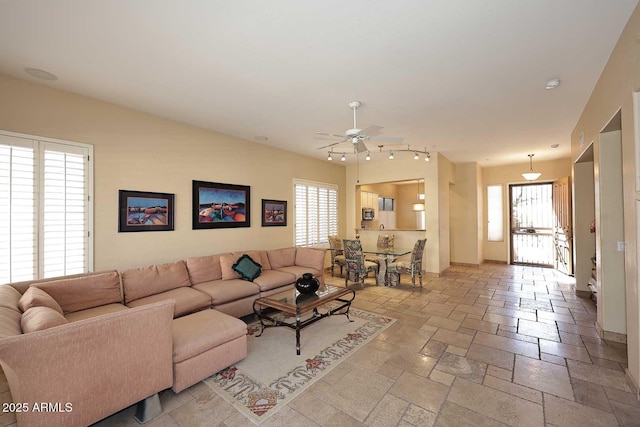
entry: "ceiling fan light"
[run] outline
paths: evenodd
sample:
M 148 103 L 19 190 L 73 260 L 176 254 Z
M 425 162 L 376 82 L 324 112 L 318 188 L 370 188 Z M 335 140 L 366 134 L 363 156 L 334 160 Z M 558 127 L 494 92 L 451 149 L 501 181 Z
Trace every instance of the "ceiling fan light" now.
M 343 153 L 340 160 L 344 162 L 345 160 L 346 162 L 346 158 L 344 153 Z
M 417 152 L 415 152 L 414 155 L 414 160 L 419 160 L 419 156 Z
M 391 160 L 395 159 L 394 158 L 393 151 L 390 151 L 389 157 L 387 157 Z
M 332 159 L 332 153 L 330 152 L 328 152 L 327 160 L 331 161 Z
M 369 161 L 370 160 L 371 160 L 370 152 L 367 152 L 367 156 L 366 154 L 365 160 Z

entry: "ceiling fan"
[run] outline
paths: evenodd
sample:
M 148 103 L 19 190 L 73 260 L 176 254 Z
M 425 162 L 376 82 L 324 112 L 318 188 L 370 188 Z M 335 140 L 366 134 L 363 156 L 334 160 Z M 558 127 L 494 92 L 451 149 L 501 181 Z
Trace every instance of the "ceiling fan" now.
M 357 127 L 356 110 L 362 105 L 360 101 L 353 101 L 349 103 L 349 107 L 353 110 L 353 128 L 346 130 L 345 134 L 343 135 L 332 134 L 323 132 L 316 132 L 317 135 L 341 138 L 341 140 L 318 148 L 319 149 L 326 149 L 346 142 L 350 142 L 358 153 L 370 150 L 365 146 L 365 141 L 380 142 L 384 142 L 394 144 L 400 144 L 405 139 L 401 137 L 390 137 L 372 136 L 371 133 L 376 133 L 383 129 L 383 126 L 372 125 L 362 130 Z

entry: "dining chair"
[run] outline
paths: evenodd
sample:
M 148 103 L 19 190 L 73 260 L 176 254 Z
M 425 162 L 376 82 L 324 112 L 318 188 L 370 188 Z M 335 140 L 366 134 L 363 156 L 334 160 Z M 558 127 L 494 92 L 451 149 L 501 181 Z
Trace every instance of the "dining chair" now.
M 385 249 L 394 247 L 394 235 L 378 235 L 377 242 L 377 247 L 380 249 Z
M 340 275 L 344 274 L 343 273 L 343 268 L 346 264 L 345 257 L 343 249 L 343 244 L 341 239 L 336 236 L 328 236 L 330 248 L 331 262 L 331 272 L 332 278 L 334 275 L 334 267 L 339 264 L 340 270 Z
M 422 287 L 422 260 L 426 239 L 420 239 L 416 241 L 412 252 L 410 260 L 398 260 L 393 262 L 388 265 L 387 272 L 391 286 L 397 286 L 400 282 L 400 274 L 407 274 L 411 275 L 412 283 L 412 287 L 415 288 L 415 278 L 417 274 L 420 281 L 420 287 Z
M 360 240 L 343 239 L 343 245 L 346 263 L 345 278 L 345 286 L 348 286 L 348 282 L 350 277 L 352 282 L 359 283 L 363 289 L 364 287 L 364 281 L 370 271 L 376 275 L 376 285 L 377 281 L 378 264 L 365 260 Z
M 378 235 L 377 240 L 377 249 L 386 249 L 394 247 L 394 235 Z M 379 257 L 375 255 L 367 254 L 364 260 L 374 262 L 379 265 L 380 263 Z

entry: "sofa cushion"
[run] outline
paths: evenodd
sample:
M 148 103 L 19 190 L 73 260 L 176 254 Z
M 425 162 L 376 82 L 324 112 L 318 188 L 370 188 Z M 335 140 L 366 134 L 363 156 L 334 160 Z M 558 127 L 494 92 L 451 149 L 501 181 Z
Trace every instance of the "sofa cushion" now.
M 238 338 L 246 335 L 247 331 L 247 325 L 241 320 L 215 310 L 209 309 L 178 318 L 173 321 L 173 362 L 175 364 L 193 357 Z
M 18 306 L 23 313 L 34 307 L 47 307 L 56 311 L 62 316 L 64 314 L 63 310 L 57 302 L 47 293 L 45 291 L 34 286 L 32 286 L 27 289 L 18 302 Z
M 324 262 L 326 255 L 326 249 L 308 248 L 301 247 L 296 249 L 295 265 L 299 266 L 315 268 L 313 269 L 318 270 L 322 270 L 324 266 Z
M 232 280 L 221 280 L 201 283 L 193 286 L 193 288 L 206 293 L 211 296 L 212 304 L 215 306 L 231 301 L 239 300 L 246 297 L 256 295 L 256 299 L 260 291 L 259 285 L 240 279 L 234 279 Z
M 262 266 L 263 271 L 272 269 L 269 260 L 266 250 L 257 250 L 259 251 L 255 251 L 259 256 L 260 262 Z M 257 260 L 257 258 L 253 255 L 254 251 L 249 251 L 251 252 L 247 252 L 251 257 Z
M 243 254 L 232 267 L 234 271 L 235 271 L 241 275 L 244 280 L 252 281 L 260 275 L 262 271 L 262 267 L 261 264 L 257 263 L 253 258 L 246 254 Z
M 18 311 L 8 308 L 4 307 L 0 307 L 0 338 L 19 335 L 22 333 L 21 324 L 21 318 L 22 314 Z
M 103 315 L 120 311 L 129 310 L 129 308 L 123 304 L 119 303 L 113 303 L 78 311 L 72 313 L 68 313 L 65 317 L 69 322 L 73 322 L 86 319 Z
M 132 301 L 174 289 L 183 287 L 187 287 L 191 285 L 185 261 L 180 261 L 170 263 L 153 265 L 136 269 L 125 270 L 121 273 L 124 291 L 125 301 L 127 304 Z
M 260 287 L 261 292 L 277 288 L 283 286 L 295 283 L 296 277 L 294 274 L 282 271 L 276 270 L 268 270 L 263 272 L 260 276 L 253 281 L 255 283 Z
M 19 302 L 22 296 L 22 294 L 11 285 L 0 285 L 0 307 L 4 307 L 12 309 L 16 311 L 20 312 L 19 306 Z
M 295 275 L 296 280 L 301 277 L 305 273 L 310 273 L 317 277 L 316 278 L 320 279 L 322 272 L 313 268 L 293 265 L 295 266 L 283 267 L 278 269 L 278 271 L 285 272 Z
M 175 318 L 194 312 L 211 307 L 211 297 L 207 294 L 188 287 L 181 287 L 145 297 L 126 303 L 130 307 L 136 307 L 170 299 L 175 300 L 174 317 Z
M 51 308 L 43 306 L 34 306 L 24 312 L 21 317 L 21 326 L 23 333 L 28 333 L 42 330 L 62 325 L 69 323 L 68 322 L 61 313 Z
M 65 314 L 85 309 L 113 303 L 123 303 L 119 277 L 117 271 L 106 272 L 86 275 L 77 277 L 59 279 L 36 283 L 32 285 L 43 290 L 51 296 L 60 306 Z
M 276 269 L 287 266 L 291 266 L 295 264 L 296 252 L 296 247 L 288 248 L 270 250 L 267 251 L 269 261 L 272 269 Z
M 186 263 L 191 283 L 196 284 L 209 281 L 222 279 L 222 272 L 220 264 L 220 255 L 212 255 L 210 256 L 194 257 L 187 259 Z
M 241 255 L 233 252 L 231 253 L 225 253 L 220 255 L 220 261 L 222 276 L 222 280 L 226 280 L 239 279 L 242 277 L 239 273 L 233 270 L 233 266 Z

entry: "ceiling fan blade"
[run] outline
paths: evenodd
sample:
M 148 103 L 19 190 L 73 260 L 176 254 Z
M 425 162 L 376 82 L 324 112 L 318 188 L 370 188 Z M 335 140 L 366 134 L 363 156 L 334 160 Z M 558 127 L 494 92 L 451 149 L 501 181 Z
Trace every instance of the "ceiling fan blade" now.
M 388 143 L 399 144 L 403 142 L 404 141 L 404 137 L 397 137 L 377 136 L 373 136 L 368 138 L 370 141 L 375 142 L 384 142 Z
M 368 150 L 366 146 L 362 140 L 359 140 L 357 144 L 356 145 L 357 152 L 360 153 Z
M 325 136 L 341 138 L 345 138 L 345 136 L 343 135 L 332 134 L 324 132 L 315 132 L 316 135 Z
M 376 125 L 372 125 L 368 127 L 360 131 L 362 132 L 359 133 L 366 135 L 368 135 L 374 133 L 378 133 L 384 127 Z
M 340 144 L 350 139 L 346 138 L 344 138 L 343 140 L 335 142 L 325 146 L 317 148 L 320 149 L 324 149 L 335 146 L 336 145 Z

